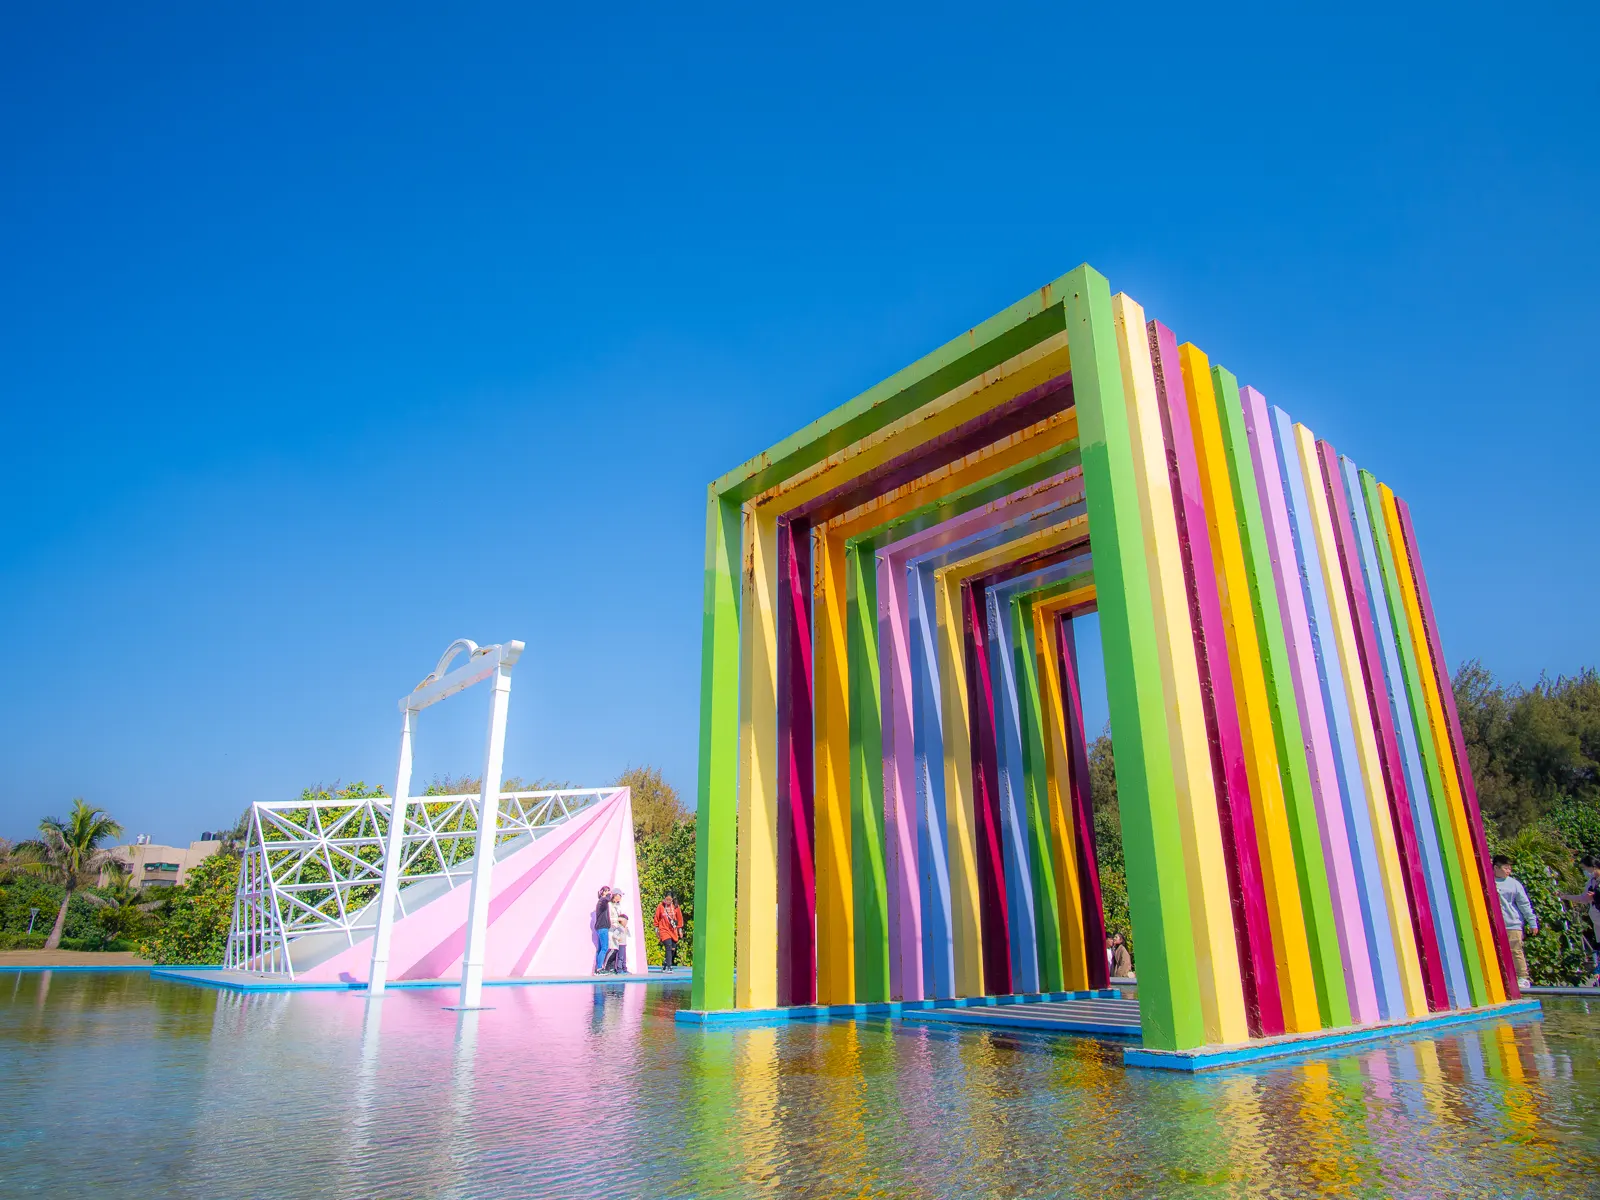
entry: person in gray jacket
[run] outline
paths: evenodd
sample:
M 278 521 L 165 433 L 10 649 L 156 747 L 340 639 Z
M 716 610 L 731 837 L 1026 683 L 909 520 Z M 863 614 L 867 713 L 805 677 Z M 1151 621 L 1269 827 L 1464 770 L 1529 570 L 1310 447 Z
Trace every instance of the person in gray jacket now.
M 1524 935 L 1533 936 L 1538 934 L 1538 918 L 1532 907 L 1523 884 L 1511 874 L 1511 863 L 1509 857 L 1498 855 L 1493 858 L 1493 872 L 1519 987 L 1529 987 L 1529 971 L 1524 953 Z

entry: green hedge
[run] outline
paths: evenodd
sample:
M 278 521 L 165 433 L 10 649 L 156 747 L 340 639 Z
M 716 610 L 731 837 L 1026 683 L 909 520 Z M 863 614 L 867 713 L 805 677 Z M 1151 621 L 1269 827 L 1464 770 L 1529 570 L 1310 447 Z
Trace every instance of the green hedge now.
M 182 888 L 175 890 L 154 927 L 140 940 L 138 948 L 141 955 L 159 964 L 216 965 L 221 963 L 226 949 L 241 861 L 237 856 L 219 850 L 190 871 Z
M 1541 925 L 1540 935 L 1524 938 L 1524 952 L 1533 984 L 1559 987 L 1580 983 L 1590 972 L 1590 959 L 1581 939 L 1588 922 L 1587 915 L 1567 906 L 1557 898 L 1560 893 L 1572 894 L 1581 888 L 1582 880 L 1574 853 L 1549 819 L 1530 825 L 1511 838 L 1500 838 L 1491 823 L 1485 823 L 1491 852 L 1510 858 L 1513 876 L 1522 882 Z
M 666 892 L 673 892 L 684 915 L 684 935 L 679 945 L 678 962 L 685 965 L 692 963 L 694 912 L 695 825 L 692 817 L 675 824 L 662 834 L 652 836 L 636 828 L 636 851 L 641 892 L 640 906 L 646 932 L 646 955 L 648 964 L 660 966 L 662 962 L 662 951 L 654 929 L 653 919 L 655 908 Z

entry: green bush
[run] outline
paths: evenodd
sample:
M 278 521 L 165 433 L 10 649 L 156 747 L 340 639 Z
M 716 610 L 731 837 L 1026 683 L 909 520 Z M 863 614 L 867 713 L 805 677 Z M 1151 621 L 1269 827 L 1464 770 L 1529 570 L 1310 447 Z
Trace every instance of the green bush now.
M 29 950 L 42 949 L 48 937 L 48 932 L 37 932 L 33 934 L 20 933 L 7 931 L 0 931 L 0 950 Z
M 1089 746 L 1089 771 L 1093 812 L 1096 861 L 1099 869 L 1103 915 L 1107 934 L 1121 933 L 1131 957 L 1134 952 L 1135 941 L 1129 906 L 1114 755 L 1108 727 Z
M 1550 825 L 1565 846 L 1577 857 L 1600 860 L 1600 799 L 1592 798 L 1562 797 L 1553 807 L 1549 820 Z
M 1591 831 L 1600 807 L 1600 675 L 1593 667 L 1553 679 L 1543 676 L 1530 688 L 1503 684 L 1475 659 L 1456 669 L 1453 686 L 1482 813 L 1501 828 L 1516 831 L 1549 815 L 1571 800 L 1583 801 L 1589 811 Z M 1600 848 L 1591 837 L 1589 850 L 1568 840 L 1570 848 L 1590 855 Z
M 31 908 L 38 908 L 38 913 L 33 923 L 36 932 L 49 933 L 60 905 L 63 894 L 61 886 L 27 874 L 17 874 L 0 892 L 0 933 L 23 934 L 28 930 Z
M 694 904 L 695 826 L 692 818 L 671 825 L 665 833 L 652 835 L 636 829 L 636 850 L 641 892 L 640 901 L 646 932 L 646 955 L 649 965 L 662 964 L 662 951 L 655 932 L 653 917 L 656 906 L 667 891 L 674 894 L 684 915 L 684 933 L 679 945 L 678 961 L 686 965 L 692 962 Z
M 119 939 L 127 940 L 132 949 L 131 933 L 135 934 L 150 918 L 136 908 L 123 909 L 96 903 L 94 897 L 102 896 L 109 889 L 92 888 L 75 891 L 69 905 L 63 932 L 62 948 L 98 950 Z M 61 885 L 20 873 L 0 891 L 0 934 L 24 935 L 28 928 L 30 909 L 38 908 L 33 930 L 40 935 L 40 947 L 52 926 L 64 892 Z
M 1579 983 L 1588 973 L 1589 956 L 1584 948 L 1581 934 L 1587 919 L 1562 904 L 1557 895 L 1577 891 L 1582 885 L 1574 854 L 1550 823 L 1544 821 L 1526 827 L 1509 840 L 1499 837 L 1491 822 L 1485 828 L 1492 854 L 1509 857 L 1513 876 L 1523 884 L 1541 927 L 1540 935 L 1524 938 L 1524 952 L 1533 984 L 1560 987 Z
M 96 904 L 85 891 L 75 891 L 68 906 L 67 917 L 63 931 L 63 947 L 67 939 L 88 944 L 85 948 L 99 948 L 100 944 L 110 941 L 115 935 L 107 926 L 105 918 L 110 915 L 109 910 Z
M 64 950 L 99 952 L 113 952 L 132 951 L 137 949 L 136 944 L 130 941 L 105 935 L 99 935 L 81 938 L 74 938 L 63 936 L 59 947 Z
M 139 941 L 140 955 L 160 964 L 219 965 L 225 953 L 240 870 L 240 858 L 225 852 L 217 852 L 190 870 L 183 888 L 174 890 L 153 930 Z

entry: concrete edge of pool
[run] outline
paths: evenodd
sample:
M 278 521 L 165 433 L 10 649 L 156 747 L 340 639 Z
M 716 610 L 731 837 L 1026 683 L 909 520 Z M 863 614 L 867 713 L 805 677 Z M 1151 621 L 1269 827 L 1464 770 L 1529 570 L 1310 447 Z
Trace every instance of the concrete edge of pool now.
M 321 982 L 293 981 L 229 970 L 219 967 L 158 967 L 147 968 L 152 978 L 189 985 L 250 993 L 320 991 L 363 992 L 367 986 L 364 980 Z M 665 972 L 655 968 L 648 974 L 602 975 L 485 979 L 484 987 L 548 986 L 552 985 L 637 983 L 685 985 L 692 981 L 692 972 L 686 968 Z M 387 986 L 391 990 L 450 989 L 460 986 L 457 979 L 391 981 Z

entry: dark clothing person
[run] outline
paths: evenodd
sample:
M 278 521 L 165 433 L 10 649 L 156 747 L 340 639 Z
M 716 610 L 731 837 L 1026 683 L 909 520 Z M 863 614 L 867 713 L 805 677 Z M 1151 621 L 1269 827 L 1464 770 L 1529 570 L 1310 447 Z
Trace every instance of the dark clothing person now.
M 606 970 L 610 954 L 611 906 L 609 890 L 602 893 L 594 912 L 592 923 L 597 939 L 596 945 L 595 974 Z

